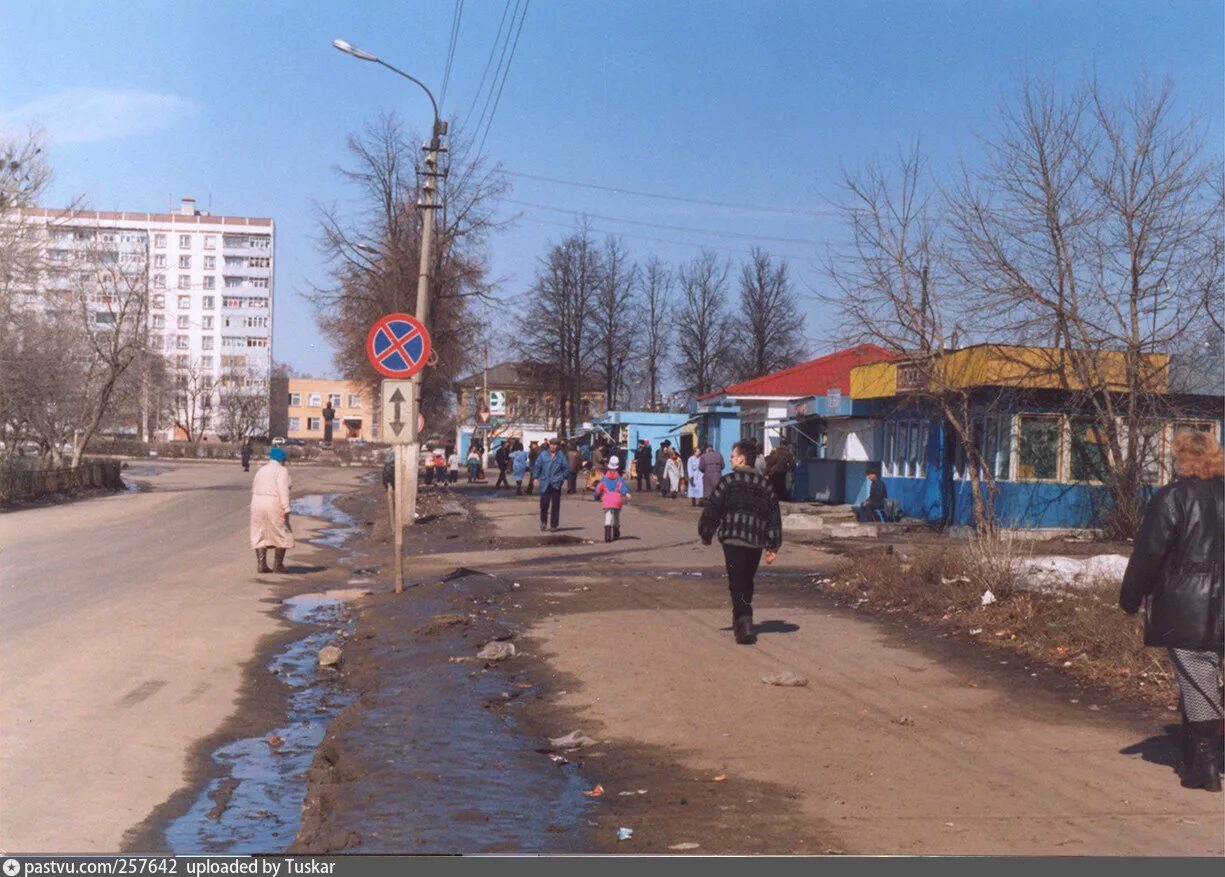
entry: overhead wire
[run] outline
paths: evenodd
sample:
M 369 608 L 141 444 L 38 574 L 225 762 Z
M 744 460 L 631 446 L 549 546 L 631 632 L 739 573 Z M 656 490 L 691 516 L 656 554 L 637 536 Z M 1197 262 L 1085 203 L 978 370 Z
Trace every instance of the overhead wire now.
M 478 160 L 483 152 L 485 143 L 494 120 L 516 51 L 519 40 L 530 4 L 531 0 L 525 0 L 514 39 L 501 81 L 498 87 L 497 94 L 486 124 L 485 131 L 475 155 Z M 512 28 L 514 23 L 512 17 Z
M 456 49 L 465 0 L 455 0 L 448 52 L 440 93 L 439 108 L 440 113 L 444 107 Z
M 468 128 L 474 112 L 484 90 L 487 78 L 494 60 L 494 56 L 498 54 L 498 47 L 500 42 L 505 43 L 502 38 L 507 16 L 510 11 L 511 0 L 504 0 L 504 7 L 498 30 L 491 47 L 489 55 L 478 86 L 473 96 L 472 104 L 464 118 L 464 127 Z M 472 130 L 478 129 L 483 121 L 484 111 Z M 518 0 L 516 0 L 516 13 L 518 9 Z M 509 39 L 509 31 L 507 31 L 507 42 Z M 499 60 L 499 70 L 501 65 Z M 494 77 L 496 81 L 496 72 Z
M 590 227 L 591 232 L 636 240 L 693 247 L 700 249 L 747 255 L 753 255 L 751 250 L 697 242 L 667 239 L 651 235 L 640 235 L 604 228 Z M 519 214 L 516 218 L 529 222 L 574 230 L 574 224 L 544 219 Z M 816 261 L 815 256 L 786 253 L 775 253 L 776 256 L 803 263 Z
M 577 216 L 584 216 L 605 221 L 698 234 L 705 234 L 743 239 L 820 246 L 825 246 L 829 242 L 810 239 L 803 239 L 754 234 L 745 232 L 732 232 L 713 229 L 674 225 L 597 214 L 586 211 L 558 207 L 503 197 L 504 202 L 520 206 L 570 214 Z
M 513 171 L 503 171 L 506 175 L 570 186 L 654 199 L 702 205 L 794 215 L 815 216 L 842 216 L 839 211 L 831 209 L 826 210 L 781 206 L 757 205 L 659 193 L 563 179 L 549 176 Z

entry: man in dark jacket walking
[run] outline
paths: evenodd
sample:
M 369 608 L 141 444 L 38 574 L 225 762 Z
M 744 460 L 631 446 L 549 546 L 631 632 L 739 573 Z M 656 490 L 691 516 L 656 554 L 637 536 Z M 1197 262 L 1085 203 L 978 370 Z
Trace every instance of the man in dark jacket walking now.
M 647 492 L 651 490 L 651 476 L 654 459 L 651 446 L 649 440 L 643 439 L 634 456 L 636 470 L 637 488 L 640 493 L 643 489 L 644 478 Z
M 507 478 L 507 470 L 509 463 L 509 454 L 508 441 L 503 440 L 499 445 L 495 453 L 495 463 L 499 471 L 497 482 L 495 484 L 495 489 L 502 487 L 509 489 L 509 482 Z
M 733 471 L 720 479 L 707 501 L 698 525 L 699 536 L 704 544 L 710 545 L 716 534 L 723 547 L 732 605 L 732 624 L 735 641 L 740 644 L 755 643 L 752 621 L 752 603 L 755 575 L 764 553 L 767 565 L 773 563 L 782 542 L 781 508 L 773 489 L 754 469 L 757 451 L 752 440 L 743 440 L 734 446 L 731 457 Z
M 246 438 L 241 448 L 241 463 L 244 472 L 248 472 L 251 457 L 253 451 L 251 439 Z

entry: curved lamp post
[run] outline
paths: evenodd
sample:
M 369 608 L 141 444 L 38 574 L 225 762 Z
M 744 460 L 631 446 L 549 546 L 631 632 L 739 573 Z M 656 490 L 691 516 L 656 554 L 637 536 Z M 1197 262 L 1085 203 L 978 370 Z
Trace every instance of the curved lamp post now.
M 434 212 L 440 205 L 438 186 L 438 155 L 442 148 L 441 137 L 446 134 L 447 124 L 439 118 L 438 104 L 429 88 L 418 79 L 373 55 L 354 46 L 346 41 L 337 39 L 331 43 L 336 49 L 359 60 L 377 63 L 420 87 L 430 99 L 433 112 L 432 138 L 425 150 L 425 182 L 418 206 L 423 209 L 420 258 L 415 317 L 428 328 L 431 256 L 434 219 Z M 419 438 L 414 433 L 412 442 L 406 445 L 396 444 L 396 507 L 398 520 L 396 524 L 396 592 L 403 591 L 403 569 L 402 538 L 403 526 L 415 521 L 418 483 Z M 409 416 L 410 428 L 417 429 L 423 372 L 412 375 L 413 393 Z M 400 451 L 406 447 L 408 452 L 402 456 Z

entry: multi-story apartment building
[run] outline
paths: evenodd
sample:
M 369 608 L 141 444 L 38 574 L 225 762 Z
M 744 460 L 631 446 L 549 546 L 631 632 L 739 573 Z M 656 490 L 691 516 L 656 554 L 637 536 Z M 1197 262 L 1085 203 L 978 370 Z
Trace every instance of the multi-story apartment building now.
M 36 233 L 42 253 L 39 285 L 25 290 L 18 303 L 31 305 L 73 296 L 79 279 L 75 273 L 84 261 L 115 260 L 140 272 L 148 300 L 148 345 L 151 353 L 162 355 L 174 379 L 175 399 L 161 430 L 167 438 L 184 438 L 189 433 L 213 434 L 223 431 L 220 400 L 226 392 L 262 393 L 266 400 L 271 369 L 274 304 L 275 225 L 271 218 L 216 216 L 197 209 L 193 198 L 183 198 L 178 213 L 149 213 L 28 208 L 15 211 L 21 222 Z M 267 432 L 268 421 L 266 404 L 260 425 L 251 428 L 251 432 Z M 108 310 L 100 306 L 90 318 L 105 321 Z

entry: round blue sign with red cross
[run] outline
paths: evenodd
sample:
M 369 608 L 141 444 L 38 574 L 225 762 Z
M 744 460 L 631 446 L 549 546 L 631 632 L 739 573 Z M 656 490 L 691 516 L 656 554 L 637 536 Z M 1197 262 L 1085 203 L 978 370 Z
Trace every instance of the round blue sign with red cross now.
M 366 346 L 368 358 L 375 369 L 386 377 L 394 379 L 406 379 L 420 371 L 428 361 L 431 351 L 430 335 L 422 323 L 410 314 L 392 313 L 382 317 L 370 328 Z

